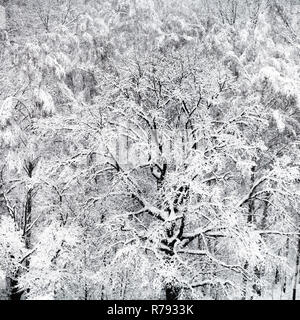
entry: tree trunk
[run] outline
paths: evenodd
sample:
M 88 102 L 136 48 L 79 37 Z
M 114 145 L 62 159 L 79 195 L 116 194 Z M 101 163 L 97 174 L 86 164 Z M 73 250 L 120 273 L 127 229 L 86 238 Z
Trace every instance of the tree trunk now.
M 178 297 L 180 293 L 181 289 L 180 287 L 172 283 L 168 283 L 165 288 L 166 298 L 167 302 L 169 300 L 178 300 Z
M 296 300 L 297 294 L 297 288 L 299 272 L 299 268 L 300 252 L 300 237 L 298 236 L 297 253 L 296 259 L 296 263 L 294 279 L 293 293 L 292 300 Z
M 23 236 L 25 240 L 25 245 L 26 249 L 30 249 L 31 245 L 31 231 L 27 229 L 29 228 L 32 221 L 32 216 L 31 218 L 32 210 L 32 189 L 29 189 L 27 196 L 25 207 L 24 221 Z M 26 259 L 25 264 L 26 262 L 26 266 L 28 266 L 28 259 Z
M 9 300 L 14 300 L 14 301 L 18 300 L 22 300 L 21 299 L 23 292 L 24 291 L 20 291 L 18 287 L 18 282 L 19 272 L 17 271 L 13 278 L 8 278 L 8 286 L 10 289 L 9 296 Z
M 33 190 L 31 187 L 27 192 L 24 213 L 23 237 L 25 242 L 25 248 L 30 250 L 31 246 L 31 230 L 29 229 L 32 222 L 32 196 Z M 9 296 L 10 300 L 20 300 L 25 290 L 20 290 L 19 285 L 20 270 L 19 268 L 9 280 L 10 294 Z M 35 165 L 34 163 L 29 161 L 28 163 L 25 163 L 25 170 L 28 176 L 31 178 Z M 23 262 L 26 268 L 29 268 L 30 261 L 28 256 Z
M 282 292 L 285 293 L 286 293 L 287 281 L 287 273 L 285 270 L 284 281 L 282 288 Z M 287 237 L 286 246 L 286 256 L 288 259 L 289 251 L 289 245 L 290 241 L 289 237 Z
M 165 288 L 165 292 L 166 300 L 178 300 L 178 297 L 181 291 L 181 287 L 177 285 L 175 281 L 170 281 L 166 283 Z M 161 242 L 169 248 L 166 252 L 166 256 L 165 257 L 166 263 L 170 263 L 169 262 L 174 254 L 174 246 L 175 242 L 168 243 L 166 239 Z M 174 234 L 174 229 L 175 225 L 173 224 L 168 228 L 166 229 L 168 238 L 172 238 Z
M 243 275 L 243 289 L 242 296 L 241 300 L 246 300 L 247 296 L 247 282 L 248 282 L 246 277 L 247 276 Z M 249 265 L 248 261 L 246 261 L 244 267 L 245 272 L 247 270 Z

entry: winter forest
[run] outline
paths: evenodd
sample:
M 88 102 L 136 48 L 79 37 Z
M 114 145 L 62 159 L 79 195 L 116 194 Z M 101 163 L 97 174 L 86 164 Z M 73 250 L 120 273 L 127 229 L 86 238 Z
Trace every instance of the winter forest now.
M 300 0 L 0 0 L 0 300 L 7 300 L 129 300 L 134 299 L 181 300 L 300 300 L 300 224 Z

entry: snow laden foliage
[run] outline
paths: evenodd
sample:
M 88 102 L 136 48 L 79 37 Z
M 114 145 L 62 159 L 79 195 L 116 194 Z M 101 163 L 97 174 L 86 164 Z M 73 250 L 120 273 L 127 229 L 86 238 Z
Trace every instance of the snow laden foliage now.
M 3 128 L 9 125 L 12 116 L 13 102 L 13 98 L 11 97 L 9 97 L 2 101 L 1 102 L 1 112 L 0 117 L 1 121 L 1 125 Z
M 300 224 L 299 213 L 300 154 L 299 149 L 300 120 L 299 89 L 300 64 L 299 11 L 294 1 L 236 0 L 221 1 L 189 0 L 183 1 L 89 0 L 31 1 L 10 0 L 5 6 L 6 28 L 0 37 L 0 297 L 13 300 L 28 299 L 60 300 L 69 299 L 210 299 L 299 299 Z
M 1 257 L 0 264 L 2 272 L 6 273 L 15 272 L 19 266 L 19 262 L 23 257 L 25 251 L 21 232 L 17 230 L 13 220 L 9 217 L 3 216 L 1 218 L 1 227 L 0 231 L 1 247 L 0 246 Z

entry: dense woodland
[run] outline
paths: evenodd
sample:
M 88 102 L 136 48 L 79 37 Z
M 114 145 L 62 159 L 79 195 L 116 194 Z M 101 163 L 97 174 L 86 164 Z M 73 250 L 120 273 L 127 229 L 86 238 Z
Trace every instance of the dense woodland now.
M 300 247 L 300 139 L 300 0 L 52 0 L 0 0 L 0 299 L 88 300 L 93 299 L 208 299 L 215 300 L 300 299 L 299 269 Z

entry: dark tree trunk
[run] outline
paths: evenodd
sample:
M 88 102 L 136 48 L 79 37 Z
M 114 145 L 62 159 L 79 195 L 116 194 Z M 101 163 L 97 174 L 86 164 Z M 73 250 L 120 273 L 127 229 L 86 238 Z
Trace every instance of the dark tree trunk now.
M 27 228 L 31 226 L 30 225 L 32 221 L 32 216 L 31 218 L 32 210 L 32 189 L 30 189 L 27 194 L 27 197 L 25 206 L 24 223 L 23 236 L 25 240 L 25 245 L 26 249 L 30 249 L 31 245 L 31 231 Z M 27 263 L 28 259 L 26 259 L 26 265 L 27 267 Z
M 248 284 L 247 278 L 244 274 L 243 276 L 243 289 L 242 296 L 241 300 L 246 300 L 247 296 L 247 282 Z M 248 269 L 249 263 L 247 260 L 244 265 L 244 270 L 246 271 Z
M 296 300 L 297 294 L 297 289 L 299 273 L 299 269 L 300 251 L 300 237 L 298 236 L 297 253 L 296 260 L 295 273 L 294 278 L 294 282 L 293 293 L 292 300 Z
M 262 293 L 262 289 L 260 283 L 256 283 L 253 285 L 253 289 L 259 297 Z M 261 272 L 262 273 L 260 268 L 256 266 L 254 268 L 254 273 L 258 281 L 260 281 L 261 276 Z
M 18 281 L 19 273 L 17 272 L 14 277 L 15 278 L 10 278 L 8 279 L 9 283 L 10 291 L 9 296 L 9 300 L 21 300 L 21 298 L 23 293 L 22 289 L 21 292 L 18 287 Z
M 171 281 L 166 283 L 165 288 L 165 292 L 166 300 L 178 300 L 179 295 L 181 291 L 181 287 L 175 282 L 177 281 Z M 165 239 L 161 242 L 169 248 L 165 251 L 166 253 L 165 259 L 167 264 L 169 262 L 174 254 L 174 246 L 175 242 L 173 241 L 169 242 Z M 166 231 L 167 237 L 172 238 L 174 234 L 174 232 L 175 224 L 172 224 L 168 227 Z
M 32 202 L 33 190 L 29 189 L 27 193 L 26 198 L 24 213 L 23 236 L 25 243 L 25 248 L 30 250 L 31 246 L 31 233 L 30 226 L 32 222 Z M 25 290 L 20 290 L 19 285 L 20 270 L 18 270 L 13 277 L 9 279 L 10 294 L 9 295 L 10 300 L 20 300 Z M 36 163 L 29 161 L 25 163 L 24 168 L 28 176 L 31 178 Z M 30 263 L 29 256 L 23 262 L 26 268 L 28 268 Z
M 180 293 L 181 289 L 180 287 L 174 284 L 169 283 L 169 284 L 166 285 L 165 290 L 166 296 L 166 300 L 178 300 L 178 297 Z
M 283 293 L 286 293 L 287 281 L 287 274 L 285 270 L 284 281 L 282 288 Z M 289 247 L 290 241 L 289 237 L 287 237 L 286 246 L 286 256 L 288 259 L 289 251 Z

